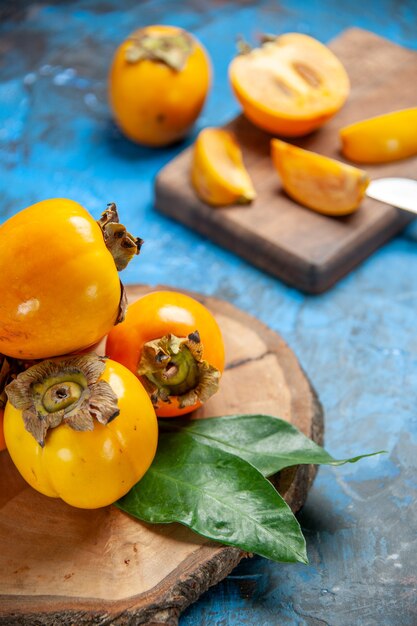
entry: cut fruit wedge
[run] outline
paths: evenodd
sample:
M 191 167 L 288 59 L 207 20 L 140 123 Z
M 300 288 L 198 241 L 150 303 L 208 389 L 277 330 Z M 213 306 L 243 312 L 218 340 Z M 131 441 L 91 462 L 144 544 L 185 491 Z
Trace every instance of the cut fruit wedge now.
M 360 163 L 383 163 L 403 159 L 417 154 L 417 108 L 410 108 L 392 112 L 364 120 L 345 127 L 340 130 L 340 136 L 342 144 L 342 153 L 347 159 Z
M 194 145 L 191 176 L 193 186 L 200 199 L 213 206 L 221 206 L 250 203 L 256 196 L 252 182 L 243 162 L 241 150 L 233 133 L 220 128 L 206 128 L 200 132 Z
M 357 168 L 307 150 L 300 148 L 274 138 L 271 142 L 271 152 L 274 165 L 281 179 L 283 187 L 288 195 L 299 203 L 318 212 L 328 215 L 339 216 L 350 214 L 358 208 L 370 180 L 366 172 Z
M 254 124 L 271 133 L 288 137 L 302 136 L 321 126 L 341 108 L 347 99 L 350 89 L 349 78 L 342 64 L 329 48 L 310 36 L 298 33 L 289 33 L 276 37 L 270 37 L 259 47 L 237 56 L 229 65 L 229 78 L 235 94 L 242 106 L 245 114 Z

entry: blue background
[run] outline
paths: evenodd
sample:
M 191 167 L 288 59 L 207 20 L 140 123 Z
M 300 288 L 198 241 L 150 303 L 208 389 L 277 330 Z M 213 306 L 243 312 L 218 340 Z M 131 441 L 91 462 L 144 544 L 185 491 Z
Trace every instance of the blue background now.
M 417 625 L 416 588 L 416 442 L 417 280 L 416 227 L 412 225 L 323 296 L 307 296 L 270 277 L 190 231 L 156 213 L 153 208 L 153 180 L 159 169 L 194 139 L 201 127 L 225 123 L 239 111 L 227 81 L 227 68 L 235 50 L 236 33 L 252 41 L 258 33 L 302 31 L 326 42 L 350 25 L 366 28 L 408 47 L 417 48 L 417 4 L 413 1 L 353 1 L 345 3 L 327 1 L 265 2 L 147 1 L 88 0 L 77 2 L 2 2 L 0 11 L 0 220 L 39 200 L 58 196 L 76 199 L 98 218 L 108 201 L 116 201 L 127 228 L 147 241 L 140 256 L 124 273 L 124 281 L 192 288 L 227 300 L 255 316 L 280 333 L 296 353 L 322 399 L 326 418 L 326 448 L 337 458 L 385 448 L 389 454 L 339 468 L 322 467 L 299 518 L 308 543 L 310 566 L 271 563 L 261 558 L 249 559 L 184 613 L 180 620 L 181 626 L 225 625 L 402 625 Z M 153 150 L 139 147 L 125 140 L 110 120 L 106 94 L 107 70 L 116 47 L 133 29 L 152 23 L 176 24 L 193 32 L 207 48 L 214 67 L 214 83 L 204 111 L 188 140 L 172 148 Z

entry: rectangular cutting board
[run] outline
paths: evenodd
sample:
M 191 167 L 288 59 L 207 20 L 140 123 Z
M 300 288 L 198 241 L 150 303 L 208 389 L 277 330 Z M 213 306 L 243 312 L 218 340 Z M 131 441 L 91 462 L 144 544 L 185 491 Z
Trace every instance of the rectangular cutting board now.
M 367 198 L 363 201 L 359 210 L 351 216 L 335 218 L 321 215 L 302 207 L 285 195 L 271 161 L 269 145 L 271 136 L 256 128 L 242 115 L 226 126 L 234 131 L 242 148 L 244 160 L 257 191 L 257 198 L 251 205 L 216 208 L 209 207 L 198 199 L 190 185 L 190 167 L 192 147 L 185 150 L 159 172 L 155 186 L 155 206 L 158 211 L 186 225 L 220 245 L 234 252 L 261 269 L 306 292 L 322 293 L 410 222 L 410 217 L 397 209 Z M 302 147 L 341 160 L 338 132 L 341 127 L 359 120 L 398 109 L 417 106 L 417 52 L 399 46 L 364 30 L 353 28 L 345 31 L 328 45 L 343 63 L 351 79 L 351 91 L 348 101 L 340 112 L 322 128 L 310 135 L 292 142 Z M 398 176 L 417 178 L 417 157 L 391 163 L 365 167 L 371 178 Z M 417 128 L 410 128 L 410 133 L 417 133 Z

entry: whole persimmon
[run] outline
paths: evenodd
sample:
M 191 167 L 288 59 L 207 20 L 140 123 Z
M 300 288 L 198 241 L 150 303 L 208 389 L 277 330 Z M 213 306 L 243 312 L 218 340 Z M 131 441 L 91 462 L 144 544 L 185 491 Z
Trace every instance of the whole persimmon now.
M 139 378 L 151 397 L 158 417 L 173 417 L 186 414 L 198 408 L 217 391 L 221 375 L 224 369 L 225 353 L 221 331 L 213 315 L 204 305 L 188 295 L 173 291 L 154 291 L 143 296 L 128 306 L 126 319 L 109 333 L 106 346 L 106 354 L 132 371 Z
M 149 146 L 166 146 L 184 137 L 199 115 L 203 106 L 210 86 L 211 76 L 211 66 L 207 53 L 199 41 L 188 32 L 180 28 L 171 26 L 152 25 L 134 32 L 120 45 L 115 54 L 111 67 L 109 79 L 109 99 L 116 123 L 127 137 L 137 143 Z
M 77 201 L 59 198 L 46 200 L 30 206 L 13 216 L 0 226 L 0 288 L 2 296 L 0 302 L 0 353 L 21 360 L 35 360 L 80 351 L 97 343 L 123 315 L 123 291 L 118 272 L 140 248 L 141 240 L 132 238 L 118 221 L 115 205 L 111 205 L 98 223 Z
M 89 354 L 80 356 L 42 361 L 19 374 L 7 387 L 8 400 L 4 414 L 4 432 L 7 448 L 16 467 L 23 477 L 33 488 L 50 497 L 58 497 L 74 507 L 93 509 L 109 505 L 122 496 L 145 474 L 155 455 L 158 437 L 157 421 L 152 404 L 144 388 L 134 375 L 118 363 Z

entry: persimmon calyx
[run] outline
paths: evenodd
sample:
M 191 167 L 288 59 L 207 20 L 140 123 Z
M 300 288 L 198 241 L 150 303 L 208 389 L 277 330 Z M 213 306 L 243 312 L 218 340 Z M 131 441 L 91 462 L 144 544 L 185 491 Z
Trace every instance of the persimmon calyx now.
M 218 389 L 221 372 L 202 359 L 203 347 L 197 330 L 186 337 L 177 337 L 171 334 L 149 342 L 144 345 L 137 372 L 141 377 L 154 405 L 157 405 L 159 401 L 170 403 L 172 397 L 176 396 L 180 409 L 207 401 Z
M 94 418 L 103 425 L 107 424 L 119 414 L 116 395 L 108 383 L 99 379 L 105 368 L 105 359 L 92 353 L 84 355 L 62 359 L 43 361 L 20 373 L 6 388 L 8 400 L 16 409 L 21 410 L 26 429 L 43 448 L 48 430 L 65 423 L 76 431 L 94 430 Z
M 7 401 L 7 397 L 5 389 L 7 385 L 24 367 L 22 362 L 16 359 L 0 354 L 0 409 L 3 409 Z
M 135 255 L 139 255 L 143 242 L 142 238 L 134 238 L 126 229 L 124 225 L 120 224 L 117 209 L 115 203 L 109 203 L 106 210 L 102 214 L 100 220 L 97 222 L 101 229 L 106 246 L 113 256 L 117 270 L 120 271 L 124 269 Z
M 194 45 L 193 41 L 189 34 L 184 31 L 179 33 L 171 34 L 151 34 L 142 31 L 138 31 L 129 38 L 130 46 L 126 48 L 125 55 L 127 63 L 136 63 L 145 59 L 153 61 L 162 62 L 175 71 L 181 71 L 185 66 L 189 57 L 193 51 Z
M 118 313 L 115 324 L 116 325 L 124 321 L 127 309 L 128 303 L 126 291 L 122 281 L 120 281 L 120 291 L 121 289 L 119 304 Z
M 7 401 L 7 397 L 5 393 L 5 387 L 8 382 L 10 377 L 11 369 L 8 359 L 3 354 L 0 357 L 0 409 L 4 407 Z

